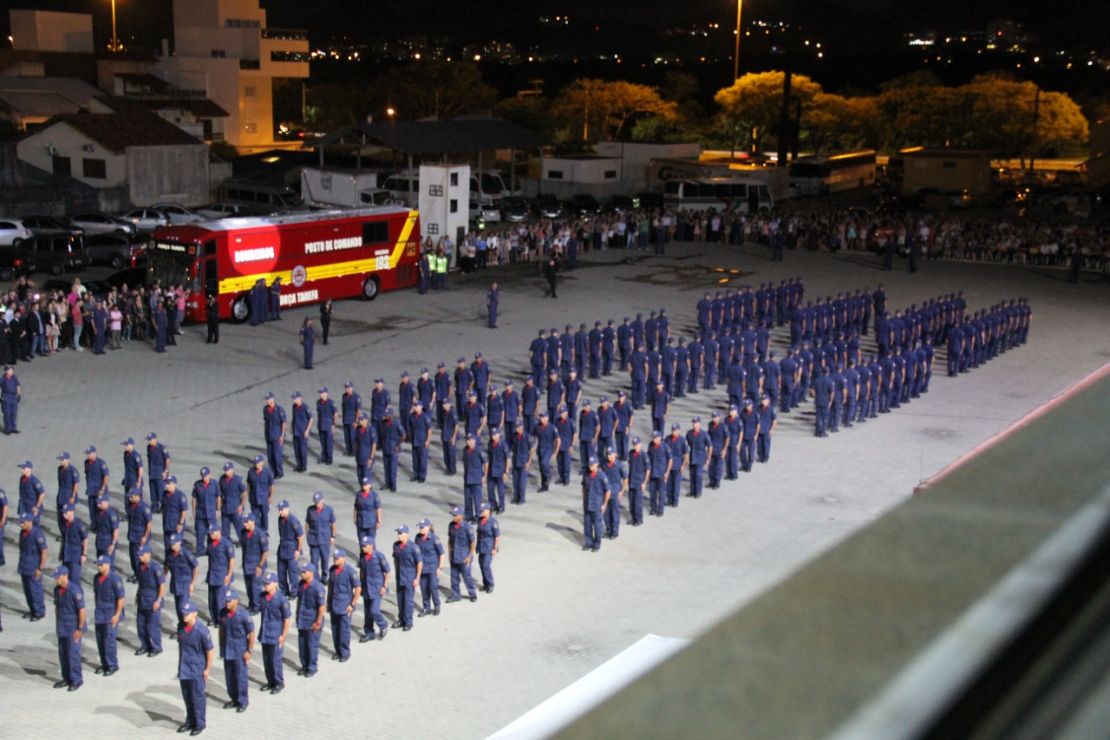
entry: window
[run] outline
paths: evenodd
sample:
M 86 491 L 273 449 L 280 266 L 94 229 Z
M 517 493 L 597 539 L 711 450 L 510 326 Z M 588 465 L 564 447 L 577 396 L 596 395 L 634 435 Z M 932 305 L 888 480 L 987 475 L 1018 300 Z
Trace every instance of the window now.
M 226 51 L 222 49 L 211 49 L 211 57 L 216 58 L 226 58 Z
M 458 201 L 455 199 L 451 199 L 449 202 L 449 213 L 458 213 Z
M 432 197 L 442 197 L 444 194 L 442 185 L 433 184 L 429 185 L 428 195 Z
M 105 159 L 83 158 L 83 176 L 92 179 L 107 179 L 106 168 L 106 163 Z
M 437 235 L 439 232 L 439 225 L 433 222 L 426 225 L 428 235 Z
M 71 161 L 69 157 L 65 157 L 54 155 L 52 158 L 52 170 L 54 175 L 63 176 L 71 176 Z
M 605 170 L 604 173 L 604 179 L 616 179 L 617 175 L 617 170 Z
M 363 224 L 363 245 L 383 243 L 388 242 L 388 223 L 384 221 L 378 221 Z
M 549 170 L 547 174 L 547 179 L 563 179 L 564 175 L 563 171 L 559 170 Z
M 450 186 L 454 187 L 459 185 L 459 181 L 458 172 L 451 172 L 450 175 Z

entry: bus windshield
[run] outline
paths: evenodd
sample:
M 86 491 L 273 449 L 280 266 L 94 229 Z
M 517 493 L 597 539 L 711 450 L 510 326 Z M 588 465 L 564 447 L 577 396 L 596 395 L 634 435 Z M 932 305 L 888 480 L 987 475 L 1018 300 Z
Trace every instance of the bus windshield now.
M 196 261 L 195 253 L 187 251 L 195 248 L 191 246 L 159 243 L 148 251 L 147 282 L 149 286 L 158 280 L 163 286 L 182 284 L 189 292 L 196 292 L 194 265 Z

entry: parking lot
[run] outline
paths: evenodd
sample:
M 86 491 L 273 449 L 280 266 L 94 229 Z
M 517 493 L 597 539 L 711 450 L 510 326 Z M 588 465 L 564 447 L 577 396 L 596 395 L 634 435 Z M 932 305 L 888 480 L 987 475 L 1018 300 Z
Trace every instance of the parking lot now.
M 911 495 L 911 487 L 1110 359 L 1110 304 L 1105 283 L 1065 284 L 1059 274 L 1004 265 L 928 262 L 919 273 L 881 273 L 870 255 L 788 252 L 784 262 L 770 262 L 759 248 L 680 243 L 659 258 L 621 251 L 590 252 L 561 282 L 558 300 L 542 298 L 542 278 L 525 265 L 503 272 L 500 329 L 485 329 L 485 290 L 495 271 L 455 278 L 447 292 L 382 294 L 375 302 L 345 301 L 336 305 L 329 346 L 317 344 L 315 370 L 302 370 L 296 330 L 315 305 L 284 313 L 283 320 L 258 326 L 224 325 L 219 346 L 205 346 L 203 327 L 191 326 L 165 356 L 137 344 L 103 357 L 68 352 L 16 368 L 23 385 L 20 438 L 5 438 L 0 456 L 1 483 L 12 499 L 21 459 L 35 461 L 52 511 L 54 455 L 96 443 L 112 466 L 113 500 L 119 506 L 119 440 L 156 431 L 173 456 L 173 470 L 188 486 L 200 466 L 245 461 L 263 449 L 261 414 L 264 393 L 272 390 L 285 406 L 294 389 L 311 397 L 323 385 L 338 393 L 348 379 L 367 397 L 375 376 L 395 390 L 400 375 L 482 351 L 498 380 L 521 380 L 528 364 L 527 346 L 539 329 L 667 309 L 675 335 L 692 332 L 695 303 L 703 291 L 803 276 L 808 297 L 884 283 L 892 309 L 962 288 L 971 309 L 1023 295 L 1034 307 L 1030 343 L 956 380 L 934 375 L 930 393 L 901 410 L 823 440 L 814 439 L 809 409 L 781 417 L 771 461 L 743 477 L 623 534 L 594 554 L 581 552 L 581 503 L 575 486 L 538 495 L 531 480 L 528 504 L 501 515 L 502 551 L 495 561 L 497 593 L 446 606 L 440 616 L 418 620 L 412 633 L 391 632 L 384 642 L 355 646 L 352 661 L 330 662 L 330 631 L 325 627 L 320 673 L 309 682 L 287 670 L 287 690 L 276 698 L 253 691 L 263 681 L 260 660 L 252 664 L 251 709 L 242 715 L 223 711 L 224 675 L 217 664 L 209 685 L 209 735 L 221 737 L 343 726 L 451 737 L 484 737 L 648 634 L 691 638 L 832 545 Z M 2 590 L 4 631 L 0 638 L 0 686 L 10 727 L 33 727 L 41 735 L 71 733 L 76 719 L 88 737 L 115 737 L 150 728 L 172 733 L 183 717 L 174 643 L 157 659 L 136 658 L 133 609 L 121 631 L 121 671 L 110 679 L 92 675 L 95 641 L 85 639 L 86 685 L 74 695 L 50 690 L 58 674 L 52 615 L 34 625 L 20 619 L 22 596 L 14 570 L 14 526 L 9 526 Z M 408 455 L 403 455 L 398 493 L 383 493 L 383 543 L 394 526 L 429 516 L 443 532 L 449 507 L 461 501 L 460 479 L 443 477 L 439 447 L 433 443 L 428 484 L 408 484 Z M 340 546 L 354 548 L 349 504 L 355 469 L 346 457 L 335 465 L 287 475 L 275 489 L 301 515 L 316 490 L 324 491 L 338 514 Z M 682 423 L 723 405 L 724 388 L 675 402 L 668 420 Z M 616 376 L 584 383 L 583 399 L 627 389 L 628 379 Z M 639 412 L 633 425 L 643 437 L 649 421 Z M 781 357 L 783 331 L 774 334 Z M 295 646 L 285 651 L 288 670 Z M 395 613 L 391 594 L 384 610 Z

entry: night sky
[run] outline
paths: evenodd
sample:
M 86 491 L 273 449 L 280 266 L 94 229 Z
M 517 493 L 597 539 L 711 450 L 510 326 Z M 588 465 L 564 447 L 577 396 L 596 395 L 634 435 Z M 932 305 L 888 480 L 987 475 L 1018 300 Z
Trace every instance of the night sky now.
M 449 34 L 452 41 L 463 43 L 497 37 L 510 40 L 526 26 L 532 32 L 535 18 L 542 14 L 570 14 L 573 19 L 627 27 L 629 34 L 644 26 L 663 28 L 680 24 L 717 20 L 723 24 L 734 18 L 735 6 L 733 0 L 418 0 L 263 0 L 273 26 L 308 28 L 315 41 L 343 32 L 377 38 L 418 33 Z M 821 30 L 831 46 L 845 53 L 868 53 L 895 43 L 902 32 L 926 28 L 952 32 L 982 29 L 991 19 L 1007 17 L 1020 21 L 1050 47 L 1087 47 L 1104 49 L 1110 45 L 1110 16 L 1098 2 L 1002 0 L 745 0 L 745 17 L 790 21 Z M 121 36 L 135 35 L 142 45 L 156 50 L 159 38 L 169 33 L 171 0 L 118 0 Z M 108 0 L 9 0 L 0 6 L 95 12 L 98 35 L 108 35 Z M 6 29 L 7 12 L 0 21 Z

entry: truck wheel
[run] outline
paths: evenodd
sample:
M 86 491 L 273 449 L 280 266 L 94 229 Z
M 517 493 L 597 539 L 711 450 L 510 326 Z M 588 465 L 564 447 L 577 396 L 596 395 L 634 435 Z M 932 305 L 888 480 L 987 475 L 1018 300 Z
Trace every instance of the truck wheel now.
M 64 264 L 56 263 L 50 266 L 50 274 L 57 276 L 62 275 L 64 271 Z
M 362 296 L 364 300 L 370 301 L 375 299 L 379 290 L 378 281 L 372 276 L 365 279 L 362 289 Z
M 232 308 L 232 318 L 237 323 L 244 323 L 250 316 L 250 306 L 246 296 L 240 296 L 233 301 Z

